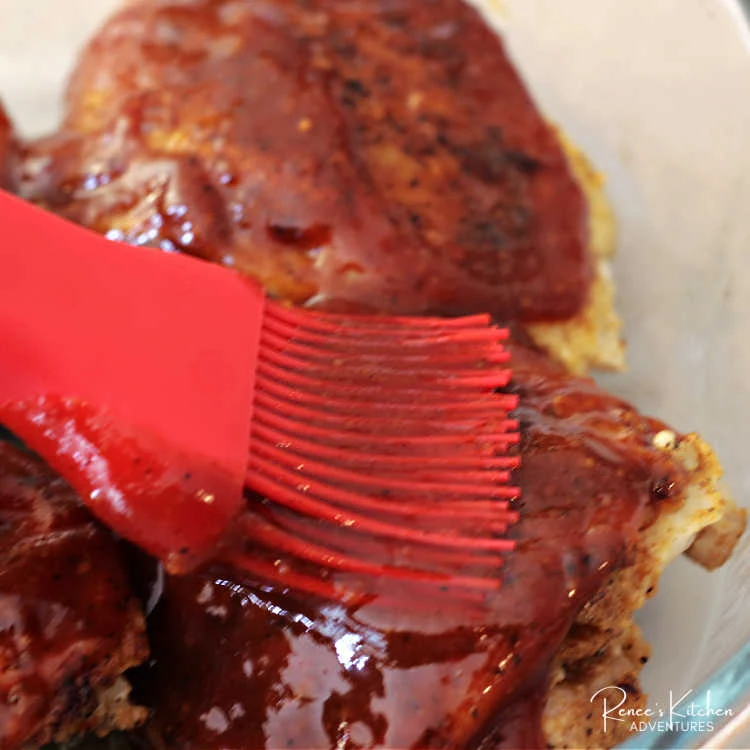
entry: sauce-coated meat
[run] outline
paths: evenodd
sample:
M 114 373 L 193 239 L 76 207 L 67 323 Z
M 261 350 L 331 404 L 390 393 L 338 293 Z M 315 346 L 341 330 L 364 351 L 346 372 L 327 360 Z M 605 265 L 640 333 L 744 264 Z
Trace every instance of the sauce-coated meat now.
M 522 424 L 521 520 L 512 530 L 519 543 L 497 574 L 502 586 L 476 603 L 466 603 L 448 591 L 412 592 L 408 597 L 374 586 L 372 598 L 349 607 L 223 569 L 167 580 L 165 593 L 150 625 L 156 666 L 153 689 L 157 721 L 172 748 L 250 748 L 465 747 L 545 747 L 539 723 L 549 664 L 581 607 L 601 588 L 613 571 L 631 562 L 639 534 L 660 513 L 682 501 L 687 474 L 677 459 L 653 446 L 652 439 L 664 426 L 597 388 L 591 380 L 569 377 L 536 353 L 514 347 L 515 386 L 523 399 L 518 414 Z M 345 590 L 357 591 L 358 577 L 319 568 L 316 576 Z M 270 549 L 263 553 L 290 577 L 303 570 L 300 561 Z M 247 514 L 257 513 L 258 498 L 249 500 Z
M 345 307 L 349 302 L 394 312 L 489 312 L 501 319 L 566 319 L 578 312 L 586 300 L 591 275 L 584 201 L 552 129 L 543 121 L 495 35 L 472 9 L 458 0 L 155 0 L 134 3 L 107 24 L 86 50 L 71 85 L 64 133 L 32 147 L 22 193 L 69 217 L 124 241 L 193 253 L 255 275 L 275 295 L 305 304 Z
M 128 575 L 112 535 L 95 523 L 69 486 L 34 457 L 0 441 L 0 745 L 4 750 L 41 746 L 70 727 L 75 733 L 81 728 L 100 729 L 95 712 L 100 692 L 113 684 L 123 671 L 143 661 L 147 654 L 144 623 L 139 604 L 131 592 Z

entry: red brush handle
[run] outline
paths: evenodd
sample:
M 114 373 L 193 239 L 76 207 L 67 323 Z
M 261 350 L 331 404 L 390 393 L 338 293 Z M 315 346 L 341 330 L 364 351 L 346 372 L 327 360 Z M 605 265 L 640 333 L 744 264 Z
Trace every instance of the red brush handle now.
M 6 194 L 0 192 L 0 404 L 0 420 L 45 457 L 52 466 L 72 480 L 90 508 L 118 532 L 180 568 L 185 563 L 184 549 L 198 555 L 210 546 L 239 508 L 245 474 L 259 333 L 264 309 L 263 290 L 228 270 L 192 258 L 118 244 L 69 223 Z M 94 442 L 101 454 L 98 460 L 88 460 L 86 444 Z M 53 397 L 44 415 L 33 403 L 40 397 Z M 153 479 L 161 464 L 160 482 Z

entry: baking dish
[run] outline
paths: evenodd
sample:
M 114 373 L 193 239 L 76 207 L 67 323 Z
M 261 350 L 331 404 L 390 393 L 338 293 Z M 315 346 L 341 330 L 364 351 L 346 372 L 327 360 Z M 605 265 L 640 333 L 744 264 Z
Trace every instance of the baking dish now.
M 750 430 L 750 348 L 745 345 L 745 328 L 750 319 L 750 276 L 743 258 L 750 235 L 750 174 L 750 57 L 740 3 L 732 0 L 506 0 L 482 0 L 481 7 L 505 35 L 522 72 L 549 117 L 559 123 L 607 176 L 608 191 L 618 218 L 620 242 L 615 274 L 630 352 L 628 373 L 602 377 L 607 387 L 685 431 L 697 430 L 712 444 L 724 462 L 729 490 L 745 505 L 750 491 L 750 470 L 743 454 Z M 726 568 L 710 575 L 682 560 L 667 572 L 658 597 L 642 612 L 641 620 L 655 653 L 643 676 L 654 709 L 704 683 L 727 659 L 744 659 L 741 649 L 750 636 L 750 547 L 746 538 Z M 26 134 L 41 133 L 53 126 L 63 81 L 77 47 L 118 3 L 114 0 L 69 0 L 63 14 L 54 0 L 5 0 L 0 38 L 0 91 Z M 724 736 L 732 747 L 750 747 L 750 737 Z M 647 747 L 646 733 L 631 740 L 632 747 Z M 739 719 L 742 705 L 719 706 Z M 707 742 L 684 732 L 681 741 Z

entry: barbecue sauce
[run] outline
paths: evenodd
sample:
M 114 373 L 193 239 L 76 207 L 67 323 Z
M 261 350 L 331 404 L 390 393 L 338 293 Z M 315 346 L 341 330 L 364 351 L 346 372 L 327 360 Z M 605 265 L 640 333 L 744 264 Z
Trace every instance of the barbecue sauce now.
M 233 513 L 226 508 L 236 508 L 242 480 L 197 454 L 186 455 L 162 437 L 127 423 L 122 417 L 102 408 L 74 398 L 48 396 L 0 405 L 0 422 L 46 460 L 49 465 L 68 480 L 92 515 L 117 533 L 161 560 L 171 573 L 184 573 L 211 557 Z
M 124 670 L 143 661 L 148 654 L 143 619 L 139 605 L 131 590 L 127 571 L 112 536 L 92 519 L 70 486 L 35 457 L 7 443 L 0 443 L 0 664 L 0 748 L 39 747 L 50 741 L 57 730 L 72 721 L 85 728 L 98 701 L 95 691 L 110 686 Z
M 348 2 L 343 0 L 237 2 L 205 0 L 181 3 L 158 0 L 130 5 L 104 27 L 85 52 L 69 89 L 67 116 L 61 134 L 28 147 L 20 194 L 120 241 L 199 255 L 258 278 L 271 294 L 300 304 L 340 309 L 351 303 L 393 313 L 490 313 L 501 320 L 565 320 L 579 312 L 587 300 L 592 275 L 585 204 L 553 129 L 544 122 L 496 36 L 473 9 L 458 0 Z
M 652 443 L 664 424 L 642 417 L 625 403 L 599 390 L 592 381 L 567 375 L 541 355 L 519 346 L 512 346 L 513 389 L 520 398 L 521 445 L 520 498 L 515 503 L 521 519 L 506 532 L 517 545 L 490 573 L 500 585 L 482 591 L 362 576 L 303 561 L 270 548 L 246 549 L 241 524 L 257 522 L 264 498 L 247 495 L 243 515 L 215 553 L 215 562 L 197 572 L 165 578 L 163 591 L 149 622 L 153 664 L 145 678 L 148 703 L 154 708 L 154 723 L 169 747 L 206 750 L 293 747 L 469 747 L 494 748 L 545 747 L 540 723 L 549 665 L 580 610 L 631 557 L 641 533 L 667 505 L 681 502 L 687 474 L 678 461 Z M 144 497 L 153 491 L 153 480 L 133 460 L 132 446 L 126 443 L 120 455 L 115 431 L 103 457 L 129 492 Z M 272 577 L 246 572 L 243 554 L 273 565 Z M 162 526 L 158 504 L 134 509 L 144 530 L 151 511 Z M 75 461 L 65 468 L 76 484 L 76 470 L 90 483 L 90 465 Z M 320 589 L 299 586 L 300 575 L 312 576 L 323 584 Z M 375 543 L 370 535 L 360 533 L 362 555 Z M 393 541 L 387 558 L 398 559 L 400 543 Z
M 513 347 L 514 389 L 521 395 L 522 463 L 519 472 L 521 521 L 510 529 L 518 544 L 498 571 L 501 586 L 478 605 L 462 605 L 455 592 L 424 589 L 404 595 L 374 587 L 372 597 L 344 602 L 301 592 L 290 582 L 300 563 L 279 553 L 275 564 L 289 576 L 290 585 L 243 574 L 241 567 L 215 566 L 187 577 L 166 577 L 164 592 L 150 622 L 155 668 L 149 679 L 157 724 L 170 747 L 247 750 L 264 747 L 422 747 L 545 748 L 540 722 L 550 662 L 580 610 L 631 557 L 640 534 L 668 504 L 680 503 L 687 475 L 679 463 L 651 442 L 664 425 L 643 417 L 625 403 L 599 390 L 592 381 L 568 376 L 535 352 Z M 345 574 L 320 569 L 320 578 L 346 590 L 359 591 Z M 261 498 L 248 497 L 248 514 Z

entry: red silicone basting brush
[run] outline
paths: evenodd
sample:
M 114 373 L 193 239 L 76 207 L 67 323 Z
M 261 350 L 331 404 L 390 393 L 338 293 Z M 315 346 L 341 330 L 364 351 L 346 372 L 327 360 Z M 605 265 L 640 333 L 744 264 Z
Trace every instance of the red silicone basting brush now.
M 117 244 L 0 192 L 0 420 L 71 482 L 93 513 L 120 534 L 162 559 L 171 572 L 185 571 L 210 554 L 229 527 L 249 542 L 223 555 L 250 572 L 324 593 L 316 568 L 365 575 L 381 574 L 402 581 L 455 583 L 481 589 L 497 585 L 482 573 L 513 546 L 504 533 L 515 517 L 507 502 L 517 494 L 508 476 L 516 461 L 506 450 L 518 438 L 508 412 L 516 406 L 515 397 L 498 392 L 509 380 L 503 330 L 493 327 L 485 315 L 454 319 L 341 316 L 302 311 L 268 300 L 259 286 L 224 268 L 188 257 Z M 299 562 L 298 569 L 279 572 L 278 551 Z M 244 501 L 243 487 L 256 491 Z

